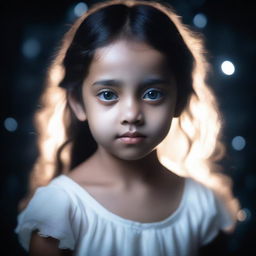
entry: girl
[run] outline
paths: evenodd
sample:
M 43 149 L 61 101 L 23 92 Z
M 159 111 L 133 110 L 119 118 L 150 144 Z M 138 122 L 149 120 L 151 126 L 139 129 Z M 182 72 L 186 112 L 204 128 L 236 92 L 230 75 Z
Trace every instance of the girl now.
M 211 171 L 217 169 L 216 161 L 223 155 L 223 148 L 219 139 L 220 121 L 214 96 L 205 83 L 205 77 L 208 65 L 203 54 L 202 40 L 182 24 L 180 19 L 169 6 L 155 2 L 137 1 L 109 1 L 94 6 L 72 26 L 65 36 L 60 49 L 49 71 L 47 86 L 42 99 L 43 108 L 37 115 L 40 155 L 32 173 L 30 193 L 22 203 L 16 231 L 23 246 L 32 255 L 174 255 L 196 255 L 199 249 L 212 242 L 221 229 L 227 231 L 234 227 L 237 205 L 226 204 L 223 195 L 231 202 L 230 185 L 222 184 L 226 189 L 221 195 L 210 188 L 218 185 L 218 192 L 224 177 Z M 203 185 L 203 178 L 208 181 Z

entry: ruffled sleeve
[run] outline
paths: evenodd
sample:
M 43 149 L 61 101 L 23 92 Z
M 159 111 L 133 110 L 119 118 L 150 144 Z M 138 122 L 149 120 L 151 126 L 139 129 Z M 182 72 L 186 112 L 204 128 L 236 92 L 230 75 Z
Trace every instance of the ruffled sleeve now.
M 205 245 L 212 241 L 218 234 L 220 230 L 225 231 L 234 227 L 235 223 L 235 221 L 231 213 L 226 206 L 223 200 L 212 191 L 208 194 L 208 205 L 206 209 L 205 207 L 205 211 L 207 211 L 207 215 L 205 215 L 209 217 L 205 217 L 202 221 L 201 225 L 202 245 Z
M 73 209 L 71 200 L 64 190 L 54 186 L 48 186 L 44 187 L 41 187 L 36 190 L 36 192 L 26 208 L 18 215 L 18 223 L 15 232 L 18 236 L 19 241 L 24 248 L 28 251 L 32 232 L 37 229 L 40 236 L 47 237 L 51 237 L 55 238 L 59 240 L 59 248 L 64 249 L 69 249 L 73 250 L 75 242 L 74 235 L 72 231 L 72 219 Z

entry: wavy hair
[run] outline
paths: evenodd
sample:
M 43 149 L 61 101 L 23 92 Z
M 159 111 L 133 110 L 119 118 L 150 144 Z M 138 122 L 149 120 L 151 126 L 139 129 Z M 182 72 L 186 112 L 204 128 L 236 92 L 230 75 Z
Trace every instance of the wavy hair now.
M 78 121 L 72 112 L 67 98 L 71 96 L 81 102 L 81 87 L 95 52 L 98 48 L 109 44 L 119 38 L 135 38 L 147 43 L 164 54 L 167 58 L 177 82 L 178 93 L 176 115 L 171 126 L 170 132 L 157 148 L 158 157 L 162 164 L 179 175 L 192 177 L 225 196 L 228 208 L 235 218 L 239 207 L 238 201 L 232 196 L 232 183 L 230 178 L 222 173 L 222 169 L 219 161 L 225 156 L 225 148 L 221 140 L 222 119 L 214 93 L 206 82 L 207 75 L 211 70 L 206 57 L 203 36 L 185 25 L 169 4 L 150 1 L 129 1 L 114 0 L 96 4 L 92 7 L 72 25 L 63 38 L 53 61 L 49 67 L 44 91 L 40 100 L 42 106 L 35 115 L 36 126 L 38 131 L 38 143 L 39 155 L 30 175 L 30 185 L 27 195 L 21 204 L 22 208 L 38 186 L 44 185 L 59 174 L 68 172 L 95 152 L 97 146 L 91 134 L 87 123 Z

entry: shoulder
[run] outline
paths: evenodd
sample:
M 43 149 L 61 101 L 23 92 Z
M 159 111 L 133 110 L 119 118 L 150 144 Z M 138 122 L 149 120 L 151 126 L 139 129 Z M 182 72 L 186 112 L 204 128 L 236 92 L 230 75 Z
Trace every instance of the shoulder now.
M 188 187 L 189 192 L 187 194 L 189 199 L 188 202 L 190 210 L 193 209 L 193 220 L 197 220 L 199 227 L 201 242 L 202 245 L 205 245 L 212 241 L 221 231 L 225 231 L 232 228 L 234 226 L 235 222 L 231 212 L 227 207 L 224 200 L 218 195 L 214 191 L 203 184 L 193 179 L 187 179 Z
M 230 214 L 229 216 L 231 219 L 231 211 L 230 213 L 224 199 L 212 189 L 203 184 L 202 183 L 191 178 L 187 178 L 186 182 L 187 184 L 187 189 L 188 191 L 187 196 L 189 197 L 191 205 L 195 205 L 201 208 L 201 210 L 206 212 L 210 215 L 214 216 L 217 215 L 226 214 Z
M 38 230 L 39 234 L 45 237 L 50 237 L 58 239 L 60 242 L 60 248 L 67 248 L 74 249 L 73 225 L 74 227 L 73 219 L 75 212 L 75 206 L 70 196 L 64 188 L 61 177 L 58 177 L 50 182 L 47 186 L 39 187 L 24 210 L 18 215 L 18 223 L 15 230 L 23 247 L 28 251 L 32 232 Z
M 18 216 L 19 221 L 23 223 L 36 221 L 41 223 L 45 222 L 54 224 L 55 221 L 60 222 L 66 219 L 70 216 L 72 216 L 75 209 L 75 205 L 70 194 L 67 191 L 68 189 L 65 184 L 62 183 L 66 181 L 61 177 L 57 177 L 51 181 L 48 185 L 37 188 L 34 194 L 28 204 Z
M 60 207 L 62 205 L 63 207 L 67 207 L 68 205 L 72 206 L 72 201 L 70 195 L 68 187 L 68 183 L 63 176 L 59 176 L 51 181 L 47 186 L 43 186 L 38 188 L 37 189 L 31 200 L 28 205 L 28 206 L 32 204 L 39 203 L 47 202 L 47 206 L 56 206 Z
M 201 183 L 191 178 L 186 178 L 186 194 L 189 199 L 190 204 L 201 208 L 202 209 L 209 210 L 209 207 L 214 207 L 215 203 L 215 196 L 212 190 Z

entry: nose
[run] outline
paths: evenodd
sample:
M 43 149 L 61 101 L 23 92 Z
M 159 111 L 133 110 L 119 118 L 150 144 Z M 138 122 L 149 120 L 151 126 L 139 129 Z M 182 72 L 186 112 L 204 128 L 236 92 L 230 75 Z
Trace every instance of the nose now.
M 124 104 L 121 110 L 121 123 L 123 124 L 127 124 L 142 125 L 144 122 L 144 117 L 142 109 L 138 101 L 134 99 L 131 99 L 124 103 Z

